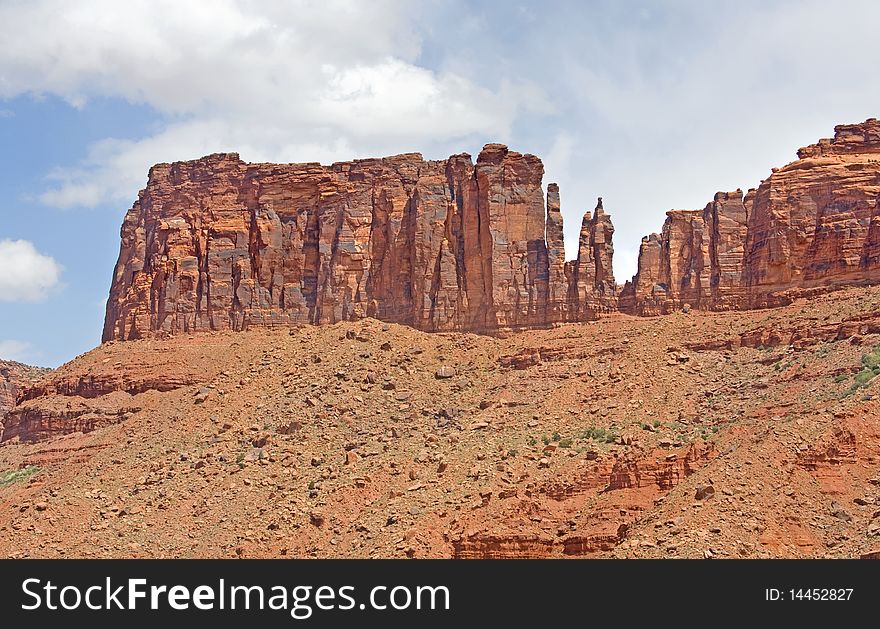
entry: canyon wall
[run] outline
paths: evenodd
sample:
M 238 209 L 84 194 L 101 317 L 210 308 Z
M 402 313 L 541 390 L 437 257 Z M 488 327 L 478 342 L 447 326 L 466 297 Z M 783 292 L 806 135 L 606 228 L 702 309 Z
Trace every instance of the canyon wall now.
M 702 211 L 669 210 L 661 233 L 642 238 L 637 275 L 620 292 L 620 309 L 634 314 L 649 315 L 668 313 L 686 306 L 708 310 L 722 310 L 776 306 L 789 303 L 794 297 L 847 284 L 877 281 L 880 259 L 880 122 L 872 118 L 861 124 L 836 126 L 834 137 L 798 150 L 798 160 L 776 170 L 754 190 L 719 193 Z
M 486 331 L 544 326 L 558 322 L 588 320 L 616 306 L 616 288 L 611 267 L 613 226 L 601 206 L 584 218 L 577 260 L 565 263 L 558 185 L 548 184 L 546 206 L 542 188 L 543 164 L 533 155 L 516 153 L 499 144 L 486 144 L 475 164 L 466 153 L 430 162 L 417 153 L 331 164 L 248 164 L 234 154 L 217 154 L 193 161 L 154 165 L 146 186 L 123 221 L 119 259 L 114 272 L 103 335 L 105 341 L 208 330 L 240 330 L 255 325 L 321 324 L 370 317 L 430 331 Z
M 692 307 L 715 310 L 741 308 L 748 297 L 742 278 L 749 216 L 752 206 L 753 190 L 744 196 L 741 190 L 730 192 L 719 192 L 703 210 L 669 210 L 661 234 L 652 234 L 642 239 L 639 252 L 638 273 L 620 292 L 620 310 L 642 315 L 664 314 L 688 304 Z
M 840 285 L 875 281 L 880 261 L 880 122 L 872 118 L 861 124 L 836 126 L 834 137 L 799 150 L 798 160 L 774 172 L 755 189 L 720 192 L 701 210 L 670 210 L 661 232 L 642 238 L 637 274 L 619 291 L 612 270 L 614 229 L 601 201 L 583 217 L 576 258 L 566 263 L 559 187 L 551 183 L 542 191 L 543 165 L 536 156 L 514 152 L 499 144 L 486 145 L 474 164 L 467 153 L 434 162 L 413 154 L 332 164 L 248 164 L 233 154 L 216 154 L 198 160 L 153 166 L 146 186 L 124 220 L 120 255 L 113 278 L 103 335 L 104 341 L 208 330 L 240 330 L 255 325 L 319 324 L 370 317 L 430 331 L 494 331 L 590 320 L 608 311 L 654 316 L 685 308 L 728 310 L 782 305 L 803 294 Z

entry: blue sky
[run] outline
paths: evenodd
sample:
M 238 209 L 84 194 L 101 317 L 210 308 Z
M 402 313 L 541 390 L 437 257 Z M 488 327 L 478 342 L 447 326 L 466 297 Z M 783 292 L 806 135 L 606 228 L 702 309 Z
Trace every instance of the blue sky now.
M 97 345 L 123 216 L 143 185 L 150 165 L 230 150 L 251 161 L 332 161 L 417 150 L 434 159 L 463 151 L 476 154 L 485 142 L 500 141 L 544 159 L 547 181 L 560 183 L 567 249 L 573 253 L 581 216 L 601 194 L 615 224 L 615 271 L 621 283 L 633 273 L 640 236 L 659 229 L 668 208 L 702 208 L 716 191 L 756 186 L 774 167 L 793 160 L 797 148 L 833 133 L 833 125 L 880 115 L 876 35 L 880 4 L 869 2 L 472 2 L 398 2 L 102 1 L 63 2 L 6 0 L 0 4 L 0 279 L 0 356 L 54 367 Z

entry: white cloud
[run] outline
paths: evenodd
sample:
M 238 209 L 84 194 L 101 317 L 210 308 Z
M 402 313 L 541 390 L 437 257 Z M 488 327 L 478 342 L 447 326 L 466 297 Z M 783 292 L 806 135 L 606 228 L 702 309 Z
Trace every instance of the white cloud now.
M 632 274 L 641 236 L 660 231 L 667 210 L 674 208 L 702 209 L 716 191 L 757 186 L 772 168 L 794 160 L 797 148 L 831 135 L 835 124 L 857 122 L 880 115 L 880 82 L 864 79 L 876 73 L 875 25 L 880 17 L 880 3 L 866 1 L 720 2 L 636 3 L 552 3 L 522 33 L 515 46 L 502 46 L 491 34 L 504 21 L 500 11 L 486 10 L 468 39 L 480 43 L 477 50 L 467 49 L 469 59 L 488 60 L 473 73 L 487 75 L 497 55 L 524 80 L 532 80 L 551 96 L 561 114 L 551 121 L 534 118 L 518 122 L 518 128 L 533 127 L 529 150 L 545 157 L 547 180 L 559 182 L 569 255 L 573 254 L 580 217 L 601 195 L 615 225 L 615 275 L 621 283 Z M 566 137 L 570 150 L 560 151 L 559 133 Z M 463 50 L 462 42 L 452 42 L 453 50 Z
M 329 161 L 415 150 L 439 149 L 474 135 L 505 138 L 519 110 L 546 110 L 549 106 L 541 91 L 520 81 L 502 81 L 494 91 L 452 72 L 435 71 L 419 65 L 420 40 L 412 25 L 413 4 L 401 2 L 295 2 L 269 3 L 240 0 L 194 3 L 163 0 L 119 2 L 97 0 L 77 3 L 34 2 L 2 4 L 0 13 L 0 98 L 42 92 L 58 95 L 80 108 L 95 96 L 117 97 L 148 105 L 165 117 L 166 125 L 151 136 L 137 140 L 107 139 L 92 146 L 84 162 L 53 170 L 40 200 L 57 207 L 93 206 L 105 201 L 130 202 L 145 180 L 148 167 L 157 162 L 193 158 L 215 151 L 236 151 L 249 161 Z
M 0 360 L 23 361 L 25 360 L 31 347 L 29 343 L 15 340 L 8 340 L 0 339 Z
M 37 302 L 45 300 L 52 289 L 60 283 L 61 266 L 51 257 L 38 252 L 30 241 L 5 239 L 0 241 L 0 301 L 12 302 L 17 301 Z
M 538 8 L 513 10 L 509 3 L 334 2 L 221 0 L 208 3 L 155 0 L 64 2 L 0 2 L 0 99 L 29 93 L 57 95 L 82 108 L 94 97 L 114 97 L 149 106 L 161 115 L 163 124 L 145 138 L 104 140 L 91 146 L 84 161 L 51 171 L 41 201 L 59 207 L 91 206 L 110 201 L 127 207 L 155 162 L 194 158 L 214 151 L 236 151 L 250 161 L 331 161 L 420 150 L 432 158 L 478 148 L 484 140 L 502 141 L 545 158 L 547 180 L 560 183 L 568 255 L 573 255 L 581 217 L 601 195 L 615 223 L 616 275 L 621 282 L 631 274 L 641 236 L 660 229 L 668 208 L 702 208 L 716 191 L 756 185 L 775 167 L 793 159 L 797 148 L 830 134 L 835 123 L 856 122 L 880 114 L 880 82 L 868 79 L 876 74 L 875 33 L 880 7 L 876 2 L 800 0 L 775 2 L 577 3 L 549 0 Z

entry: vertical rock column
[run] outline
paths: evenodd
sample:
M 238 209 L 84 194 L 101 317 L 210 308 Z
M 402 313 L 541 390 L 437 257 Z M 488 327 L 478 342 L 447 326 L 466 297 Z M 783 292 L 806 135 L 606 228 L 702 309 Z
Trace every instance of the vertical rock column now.
M 578 251 L 576 259 L 566 264 L 567 271 L 570 314 L 569 321 L 583 321 L 597 318 L 599 313 L 615 309 L 617 305 L 616 285 L 613 274 L 613 246 L 612 241 L 614 230 L 609 215 L 604 212 L 603 204 L 600 196 L 594 212 L 585 212 L 580 229 Z
M 563 220 L 560 202 L 559 187 L 555 182 L 547 185 L 546 220 L 546 233 L 548 268 L 548 317 L 554 321 L 565 321 L 568 317 L 568 280 L 566 279 Z

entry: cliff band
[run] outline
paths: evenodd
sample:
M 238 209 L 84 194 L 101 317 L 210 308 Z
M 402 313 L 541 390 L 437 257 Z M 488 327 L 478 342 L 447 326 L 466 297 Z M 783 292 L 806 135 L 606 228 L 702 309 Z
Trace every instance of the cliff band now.
M 157 165 L 151 169 L 148 183 L 125 218 L 121 233 L 122 242 L 107 308 L 103 340 L 132 339 L 158 334 L 246 328 L 253 325 L 321 324 L 372 317 L 429 331 L 514 329 L 596 318 L 599 311 L 616 308 L 616 287 L 611 268 L 613 227 L 601 206 L 584 218 L 578 259 L 565 264 L 558 187 L 549 184 L 546 207 L 542 188 L 543 166 L 538 157 L 514 152 L 497 143 L 485 146 L 475 164 L 466 153 L 441 161 L 425 161 L 419 153 L 333 164 L 247 164 L 235 154 L 217 154 L 193 161 Z

